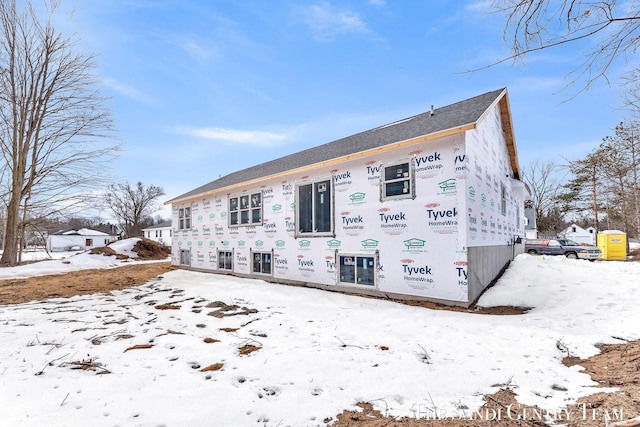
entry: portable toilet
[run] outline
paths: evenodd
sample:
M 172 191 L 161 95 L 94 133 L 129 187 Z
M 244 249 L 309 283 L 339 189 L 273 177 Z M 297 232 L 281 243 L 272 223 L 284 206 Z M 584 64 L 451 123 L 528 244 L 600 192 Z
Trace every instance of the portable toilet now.
M 626 233 L 616 230 L 605 230 L 597 234 L 597 245 L 602 253 L 601 259 L 608 260 L 626 260 L 627 254 L 627 250 Z

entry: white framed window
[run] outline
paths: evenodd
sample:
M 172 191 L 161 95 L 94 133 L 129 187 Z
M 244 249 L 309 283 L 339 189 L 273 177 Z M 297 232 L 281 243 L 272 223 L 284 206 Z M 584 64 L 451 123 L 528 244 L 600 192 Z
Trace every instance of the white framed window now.
M 415 174 L 414 159 L 409 159 L 402 162 L 389 163 L 381 165 L 380 184 L 380 201 L 399 199 L 412 198 L 416 198 L 415 189 L 415 182 L 414 178 Z
M 233 271 L 233 251 L 228 251 L 222 250 L 218 252 L 218 270 L 224 270 Z
M 190 207 L 186 207 L 184 208 L 180 208 L 179 211 L 179 220 L 178 229 L 180 230 L 184 230 L 191 229 L 191 211 Z
M 254 225 L 262 225 L 262 194 L 258 192 L 239 196 L 229 197 L 229 226 L 232 227 Z
M 306 183 L 296 184 L 296 237 L 305 236 L 334 236 L 334 200 L 332 178 Z
M 265 252 L 252 252 L 251 260 L 251 264 L 252 272 L 257 274 L 261 274 L 272 275 L 272 260 L 273 256 L 271 251 Z
M 371 287 L 376 287 L 377 281 L 377 273 L 378 263 L 377 258 L 378 258 L 377 254 L 337 254 L 338 278 L 339 284 L 353 285 Z

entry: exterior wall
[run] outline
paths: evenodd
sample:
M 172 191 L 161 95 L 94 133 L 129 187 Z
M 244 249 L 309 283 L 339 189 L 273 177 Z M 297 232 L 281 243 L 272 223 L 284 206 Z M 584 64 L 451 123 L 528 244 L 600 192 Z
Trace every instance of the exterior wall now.
M 172 237 L 173 231 L 171 227 L 163 227 L 161 228 L 143 229 L 143 236 L 148 239 L 170 247 L 172 246 Z
M 408 298 L 423 298 L 468 306 L 508 263 L 514 252 L 513 241 L 516 236 L 524 236 L 524 196 L 509 177 L 513 176 L 496 106 L 475 130 L 359 158 L 335 165 L 283 176 L 251 186 L 242 186 L 172 205 L 173 242 L 172 263 L 200 270 L 254 277 L 285 283 L 292 282 L 331 289 Z M 333 185 L 335 235 L 324 237 L 296 237 L 296 186 L 328 178 Z M 412 159 L 415 167 L 415 198 L 380 201 L 381 170 L 383 166 Z M 346 286 L 339 281 L 336 264 L 340 254 L 371 255 L 377 260 L 375 286 Z M 229 227 L 229 198 L 257 192 L 262 194 L 263 224 L 255 226 Z M 252 254 L 257 251 L 273 252 L 273 274 L 268 276 L 251 273 Z M 233 269 L 229 271 L 218 267 L 218 251 L 232 251 Z M 179 231 L 179 208 L 191 208 L 191 228 Z M 505 212 L 501 212 L 501 186 L 505 188 Z M 468 259 L 469 248 L 473 248 L 473 264 Z
M 193 268 L 218 272 L 218 250 L 233 251 L 233 274 L 251 275 L 251 252 L 256 251 L 273 251 L 273 276 L 265 278 L 276 281 L 287 281 L 338 288 L 336 254 L 373 255 L 378 261 L 375 287 L 353 285 L 350 289 L 355 292 L 402 295 L 450 301 L 466 304 L 468 297 L 466 265 L 467 261 L 464 217 L 459 205 L 465 194 L 457 189 L 465 188 L 466 168 L 459 166 L 464 160 L 464 134 L 459 134 L 342 163 L 337 166 L 313 170 L 264 182 L 256 187 L 244 187 L 172 206 L 174 230 L 173 263 L 177 265 L 187 263 Z M 333 183 L 335 236 L 321 237 L 295 237 L 296 185 L 329 176 Z M 412 158 L 415 166 L 415 199 L 380 201 L 380 171 L 385 164 L 405 161 Z M 263 200 L 263 225 L 229 228 L 228 223 L 228 197 L 261 191 Z M 191 230 L 178 230 L 178 209 L 191 207 Z
M 471 247 L 468 252 L 469 274 L 469 303 L 473 303 L 481 294 L 484 289 L 499 276 L 513 258 L 518 253 L 522 253 L 522 247 L 501 245 L 503 246 L 483 246 Z
M 95 247 L 100 247 L 105 246 L 109 243 L 115 241 L 114 237 L 106 235 L 93 236 L 89 235 L 88 236 L 78 235 L 50 235 L 47 240 L 47 248 L 49 251 L 56 252 L 67 251 L 71 247 L 78 246 L 83 250 L 91 249 Z M 86 245 L 87 239 L 92 239 L 92 245 Z
M 510 160 L 501 126 L 499 106 L 494 107 L 476 129 L 467 132 L 466 158 L 469 171 L 465 185 L 466 191 L 467 233 L 469 272 L 469 303 L 475 301 L 483 290 L 503 271 L 514 256 L 523 251 L 523 245 L 518 243 L 525 235 L 524 225 L 525 221 L 524 203 L 526 196 L 526 189 L 522 183 L 511 178 L 514 172 L 510 164 Z

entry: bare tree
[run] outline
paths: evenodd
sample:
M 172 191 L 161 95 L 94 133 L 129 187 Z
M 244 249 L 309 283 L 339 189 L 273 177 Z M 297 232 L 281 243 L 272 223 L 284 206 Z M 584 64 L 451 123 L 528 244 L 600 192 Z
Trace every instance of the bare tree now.
M 0 263 L 13 265 L 17 262 L 23 223 L 28 219 L 30 210 L 38 206 L 53 209 L 76 203 L 75 197 L 88 187 L 99 183 L 104 164 L 118 148 L 109 138 L 113 130 L 110 112 L 105 108 L 106 100 L 98 91 L 98 82 L 92 72 L 95 68 L 94 57 L 78 53 L 74 40 L 64 36 L 53 27 L 52 20 L 58 6 L 57 0 L 46 0 L 46 19 L 41 19 L 29 0 L 22 3 L 24 10 L 17 9 L 15 0 L 0 0 L 0 147 L 7 172 L 3 184 L 6 189 L 6 215 L 4 249 Z
M 568 73 L 569 81 L 568 87 L 573 87 L 579 80 L 585 83 L 575 94 L 588 90 L 593 83 L 601 77 L 608 81 L 607 73 L 614 60 L 633 55 L 640 46 L 640 2 L 636 0 L 621 2 L 613 0 L 492 0 L 492 9 L 504 15 L 506 20 L 503 33 L 504 40 L 511 46 L 512 54 L 488 66 L 508 61 L 521 59 L 530 53 L 577 42 L 584 39 L 590 39 L 591 47 L 585 51 L 585 60 L 576 68 Z
M 557 228 L 550 225 L 546 219 L 552 216 L 557 205 L 557 196 L 561 186 L 559 179 L 559 168 L 552 159 L 545 162 L 538 160 L 534 160 L 528 164 L 523 174 L 523 179 L 530 191 L 531 195 L 531 205 L 535 212 L 536 216 L 536 223 L 541 232 L 551 232 L 545 228 Z M 555 219 L 558 216 L 553 215 Z
M 113 184 L 109 186 L 109 191 L 105 196 L 105 200 L 124 230 L 127 237 L 133 237 L 142 235 L 142 224 L 145 219 L 150 218 L 151 214 L 157 210 L 160 206 L 158 198 L 165 194 L 164 190 L 160 187 L 152 185 L 145 187 L 140 181 L 133 188 L 128 182 L 124 184 Z

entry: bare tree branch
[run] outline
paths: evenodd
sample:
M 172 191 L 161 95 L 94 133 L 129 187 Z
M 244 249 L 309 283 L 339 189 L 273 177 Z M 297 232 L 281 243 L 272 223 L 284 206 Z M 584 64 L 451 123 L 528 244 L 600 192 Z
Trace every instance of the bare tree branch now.
M 503 38 L 511 48 L 512 54 L 485 66 L 470 71 L 479 71 L 509 61 L 522 60 L 529 54 L 587 40 L 591 42 L 591 47 L 585 47 L 585 60 L 567 74 L 568 82 L 566 89 L 576 89 L 572 98 L 589 89 L 594 82 L 602 78 L 609 82 L 608 73 L 613 63 L 619 59 L 634 55 L 640 44 L 640 2 L 636 0 L 621 2 L 614 0 L 492 0 L 492 11 L 503 15 L 505 19 Z
M 113 126 L 110 112 L 105 107 L 107 99 L 99 93 L 99 83 L 92 73 L 95 68 L 94 57 L 78 53 L 74 40 L 65 37 L 52 26 L 52 18 L 58 7 L 58 0 L 47 0 L 47 17 L 42 21 L 29 0 L 24 3 L 24 10 L 18 11 L 15 0 L 0 0 L 0 147 L 6 173 L 2 174 L 3 201 L 6 206 L 6 220 L 4 250 L 0 263 L 12 265 L 16 263 L 22 227 L 32 210 L 43 208 L 47 203 L 54 212 L 62 206 L 73 204 L 82 191 L 100 184 L 100 177 L 107 161 L 113 157 L 118 148 L 112 139 Z
M 157 210 L 159 206 L 158 198 L 165 194 L 164 190 L 160 187 L 152 185 L 146 187 L 139 181 L 133 188 L 128 182 L 124 184 L 113 184 L 109 186 L 109 192 L 105 194 L 105 200 L 128 237 L 133 237 L 142 235 L 142 223 L 145 218 L 149 218 L 153 212 Z

